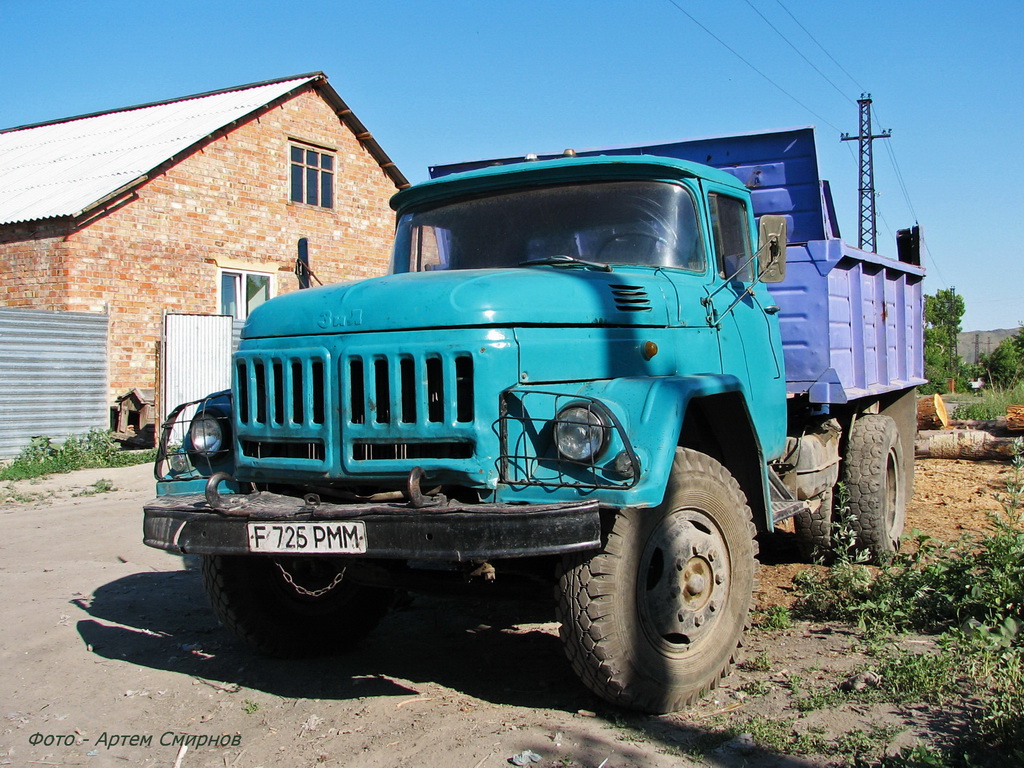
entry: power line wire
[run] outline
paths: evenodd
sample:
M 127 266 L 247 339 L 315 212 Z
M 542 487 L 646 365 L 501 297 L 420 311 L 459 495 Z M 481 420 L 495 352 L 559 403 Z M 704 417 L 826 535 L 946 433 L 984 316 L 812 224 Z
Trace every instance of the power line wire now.
M 949 287 L 949 284 L 942 274 L 937 262 L 932 255 L 928 246 L 927 241 L 922 231 L 920 238 L 920 241 L 924 249 L 927 256 L 927 260 L 926 265 L 935 270 L 936 274 L 943 286 Z
M 893 148 L 887 142 L 886 149 L 894 169 L 897 181 L 912 216 L 916 224 L 919 220 L 912 202 Z
M 668 0 L 673 6 L 744 63 L 781 92 L 824 123 L 841 134 L 842 130 L 805 104 L 759 69 L 694 17 L 674 0 Z
M 890 239 L 890 243 L 895 241 L 895 236 L 892 228 L 889 224 L 882 211 L 876 208 L 877 216 L 881 219 L 884 226 L 888 234 Z M 877 253 L 877 247 L 876 250 Z
M 748 6 L 780 37 L 810 66 L 844 98 L 852 104 L 856 104 L 855 100 L 846 95 L 839 86 L 822 71 L 783 33 L 749 0 L 745 0 Z M 781 0 L 776 0 L 783 9 L 820 49 L 822 47 L 807 29 L 786 7 L 782 5 Z M 858 161 L 851 145 L 846 144 L 852 164 L 857 165 Z M 826 50 L 822 49 L 839 68 L 844 70 Z
M 851 142 L 841 142 L 847 148 L 851 161 L 854 165 L 858 165 L 859 162 L 856 154 L 854 150 Z
M 827 125 L 841 134 L 843 131 L 781 86 L 703 24 L 674 0 L 668 0 L 673 6 L 720 44 L 779 91 Z M 815 65 L 758 9 L 748 0 L 744 0 L 751 9 L 774 31 L 810 66 L 844 98 L 853 103 L 853 99 L 846 95 L 839 86 Z M 827 57 L 864 93 L 864 88 L 828 51 L 817 39 L 780 0 L 775 1 Z M 910 197 L 901 169 L 891 145 L 886 142 L 886 150 L 892 164 L 899 187 L 914 220 L 919 220 Z M 922 236 L 922 243 L 928 256 L 929 263 L 935 270 L 941 282 L 946 282 L 932 256 L 926 242 Z M 852 147 L 849 147 L 851 161 L 856 162 Z M 883 216 L 883 222 L 891 234 L 892 230 Z M 881 123 L 876 110 L 872 107 L 876 120 Z
M 852 104 L 857 102 L 850 97 L 823 72 L 762 13 L 750 0 L 745 0 L 746 4 L 780 37 L 816 72 L 844 98 Z
M 817 39 L 784 4 L 781 0 L 775 2 L 781 7 L 809 38 L 862 92 L 866 90 L 849 71 L 845 69 Z M 891 142 L 886 142 L 885 147 L 893 167 L 897 181 L 905 201 L 915 221 L 919 221 L 893 147 Z M 745 0 L 765 21 L 770 26 L 785 39 L 784 35 L 780 32 L 751 4 L 750 0 Z M 837 91 L 843 92 L 816 67 L 811 64 Z M 872 105 L 872 111 L 877 122 L 882 123 L 876 109 Z M 806 61 L 810 62 L 790 41 L 786 40 Z M 850 152 L 852 157 L 852 146 Z
M 893 167 L 897 182 L 908 208 L 916 223 L 919 221 L 893 147 L 891 142 L 885 142 L 885 148 Z M 859 85 L 856 79 L 819 43 L 815 37 L 780 0 L 775 1 L 838 68 L 845 73 L 855 85 Z M 754 6 L 750 0 L 744 0 L 748 5 L 814 69 L 834 88 L 842 94 L 842 90 L 820 70 L 781 32 Z M 872 111 L 877 122 L 882 122 L 877 113 L 876 109 L 872 106 Z
M 858 88 L 862 93 L 868 90 L 860 85 L 856 79 L 840 64 L 816 38 L 782 2 L 782 0 L 776 0 L 777 3 L 822 51 Z
M 907 187 L 893 147 L 890 142 L 886 142 L 886 149 L 893 167 L 897 181 L 909 210 L 915 221 L 915 223 L 919 221 L 917 214 L 910 197 L 908 188 Z M 877 121 L 881 123 L 881 120 L 872 104 L 872 111 Z

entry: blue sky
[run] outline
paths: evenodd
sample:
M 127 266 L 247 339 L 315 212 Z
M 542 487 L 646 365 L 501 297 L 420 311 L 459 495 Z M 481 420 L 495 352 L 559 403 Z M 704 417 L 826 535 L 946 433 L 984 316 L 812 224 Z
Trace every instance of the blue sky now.
M 953 287 L 966 298 L 965 331 L 1016 327 L 1024 321 L 1024 249 L 1015 227 L 1024 219 L 1024 196 L 1019 179 L 1024 162 L 1024 5 L 1015 0 L 968 3 L 957 0 L 862 0 L 855 4 L 816 0 L 405 0 L 310 0 L 296 5 L 267 0 L 130 0 L 0 0 L 0 128 L 14 126 L 321 70 L 411 181 L 424 180 L 429 165 L 481 158 L 641 143 L 815 125 L 821 174 L 831 181 L 844 236 L 855 244 L 858 212 L 856 145 L 839 141 L 840 132 L 857 133 L 857 97 L 865 90 L 874 97 L 875 130 L 892 129 L 892 139 L 875 143 L 879 251 L 893 256 L 895 230 L 919 221 L 926 237 L 927 292 Z

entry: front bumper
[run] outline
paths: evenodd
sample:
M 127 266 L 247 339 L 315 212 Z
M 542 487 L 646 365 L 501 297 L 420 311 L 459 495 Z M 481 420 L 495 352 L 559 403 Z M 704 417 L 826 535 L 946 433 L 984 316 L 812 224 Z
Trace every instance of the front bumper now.
M 360 521 L 365 524 L 367 552 L 343 557 L 446 561 L 450 562 L 563 554 L 601 547 L 601 526 L 598 501 L 529 505 L 463 505 L 416 508 L 407 504 L 306 504 L 301 499 L 262 492 L 246 495 L 220 497 L 230 501 L 226 508 L 213 509 L 201 493 L 158 497 L 144 505 L 144 544 L 179 554 L 250 554 L 247 523 L 255 521 Z

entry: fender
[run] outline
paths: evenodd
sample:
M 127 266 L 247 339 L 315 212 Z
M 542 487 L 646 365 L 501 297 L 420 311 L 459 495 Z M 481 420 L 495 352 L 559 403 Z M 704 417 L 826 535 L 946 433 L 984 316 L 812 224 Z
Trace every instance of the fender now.
M 618 399 L 620 389 L 632 387 L 643 391 L 643 406 L 636 428 L 629 427 L 630 438 L 643 445 L 653 446 L 645 480 L 657 491 L 655 505 L 661 503 L 673 462 L 675 446 L 690 447 L 712 456 L 729 469 L 741 486 L 755 515 L 768 520 L 766 509 L 770 510 L 766 469 L 762 450 L 748 407 L 744 388 L 739 378 L 728 374 L 706 374 L 646 379 L 627 379 L 605 382 L 609 398 Z
M 615 414 L 640 461 L 641 475 L 636 485 L 627 490 L 601 490 L 601 503 L 611 506 L 652 507 L 662 503 L 677 446 L 693 447 L 711 455 L 731 470 L 745 492 L 756 515 L 767 509 L 767 478 L 758 439 L 748 412 L 742 382 L 735 376 L 723 373 L 678 376 L 621 378 L 606 380 L 545 385 L 542 389 L 595 398 Z M 533 501 L 535 497 L 549 500 L 560 493 L 535 488 L 517 489 L 503 488 L 497 493 L 500 501 Z M 731 438 L 727 444 L 718 443 L 715 435 L 721 431 L 719 420 L 725 421 L 726 432 Z M 524 385 L 515 391 L 528 392 L 532 387 Z

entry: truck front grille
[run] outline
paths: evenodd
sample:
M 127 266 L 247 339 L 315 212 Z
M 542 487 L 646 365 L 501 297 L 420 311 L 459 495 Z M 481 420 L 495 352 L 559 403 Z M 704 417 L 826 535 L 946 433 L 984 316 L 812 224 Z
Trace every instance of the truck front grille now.
M 311 441 L 289 442 L 251 440 L 242 439 L 240 443 L 242 455 L 250 458 L 259 459 L 276 458 L 303 459 L 321 462 L 325 459 L 325 453 L 322 441 Z
M 325 363 L 322 357 L 296 357 L 286 358 L 277 357 L 237 359 L 236 364 L 236 385 L 238 416 L 239 422 L 244 425 L 289 426 L 322 426 L 325 422 Z
M 308 467 L 365 462 L 444 461 L 472 459 L 476 442 L 474 427 L 477 405 L 474 390 L 474 359 L 468 351 L 415 350 L 386 355 L 368 347 L 353 347 L 338 354 L 323 348 L 240 352 L 235 357 L 235 399 L 240 457 L 244 464 L 271 466 L 300 464 Z
M 263 353 L 253 352 L 236 355 L 234 377 L 234 406 L 238 429 L 239 464 L 282 464 L 322 467 L 330 458 L 332 439 L 329 423 L 334 401 L 330 384 L 330 355 L 324 349 L 296 349 L 287 351 Z
M 473 455 L 473 444 L 469 442 L 385 443 L 380 444 L 356 442 L 352 446 L 352 459 L 359 461 L 388 461 L 434 459 L 470 459 Z
M 349 357 L 344 368 L 348 383 L 349 422 L 354 425 L 379 424 L 415 424 L 468 423 L 474 419 L 473 358 L 467 354 L 450 357 L 405 354 L 389 357 L 378 355 Z

